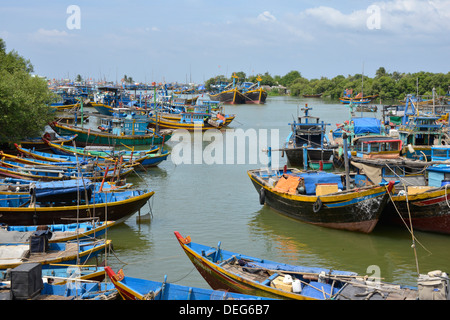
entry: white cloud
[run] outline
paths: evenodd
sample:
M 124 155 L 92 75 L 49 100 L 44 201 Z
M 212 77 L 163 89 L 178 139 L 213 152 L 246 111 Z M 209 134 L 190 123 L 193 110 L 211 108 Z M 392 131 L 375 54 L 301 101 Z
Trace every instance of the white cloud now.
M 69 34 L 65 31 L 60 31 L 56 29 L 48 30 L 41 28 L 35 33 L 39 36 L 50 37 L 64 37 L 68 35 Z
M 380 1 L 371 3 L 367 7 L 347 13 L 331 7 L 325 6 L 321 6 L 307 9 L 300 13 L 300 18 L 306 20 L 310 23 L 319 22 L 324 26 L 335 28 L 355 30 L 362 30 L 367 29 L 367 22 L 373 13 L 367 10 L 371 6 L 379 9 L 376 14 L 379 14 L 380 28 L 381 30 L 393 33 L 409 33 L 413 32 L 418 35 L 431 32 L 440 32 L 445 30 L 450 31 L 450 1 L 446 0 L 436 0 L 432 1 L 416 0 L 393 0 L 391 1 Z
M 394 32 L 412 32 L 420 34 L 434 32 L 450 31 L 450 1 L 446 0 L 425 1 L 421 0 L 396 0 L 392 1 L 384 1 L 373 3 L 380 7 L 382 26 L 386 30 Z
M 319 6 L 321 7 L 312 8 L 305 10 L 302 16 L 306 18 L 311 18 L 315 20 L 323 23 L 334 28 L 338 27 L 351 28 L 360 28 L 365 26 L 365 22 L 367 18 L 366 10 L 355 11 L 349 14 L 345 14 L 338 10 L 333 8 L 324 6 Z
M 51 29 L 51 30 L 40 28 L 35 32 L 31 34 L 30 35 L 31 39 L 34 41 L 46 43 L 56 43 L 58 44 L 67 43 L 70 35 L 65 31 L 61 31 L 56 29 Z
M 277 19 L 268 11 L 264 11 L 264 12 L 258 15 L 257 19 L 261 21 L 276 21 Z

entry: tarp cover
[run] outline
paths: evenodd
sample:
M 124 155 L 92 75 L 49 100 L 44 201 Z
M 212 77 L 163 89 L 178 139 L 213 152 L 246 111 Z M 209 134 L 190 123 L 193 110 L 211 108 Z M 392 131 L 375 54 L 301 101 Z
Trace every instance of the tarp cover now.
M 74 192 L 79 191 L 81 192 L 85 190 L 89 189 L 93 187 L 93 185 L 90 180 L 84 178 L 84 184 L 82 180 L 74 179 L 73 180 L 69 180 L 49 182 L 34 182 L 36 189 L 36 198 L 45 197 L 45 196 L 61 194 Z
M 352 118 L 352 119 L 354 123 L 354 133 L 357 134 L 371 133 L 380 134 L 381 132 L 381 123 L 379 119 L 373 118 Z
M 296 193 L 296 189 L 299 183 L 299 177 L 288 175 L 286 180 L 283 176 L 280 178 L 274 188 L 274 192 L 275 191 L 283 193 L 295 194 Z
M 314 195 L 316 191 L 316 184 L 324 184 L 337 183 L 339 189 L 343 189 L 342 181 L 340 176 L 332 173 L 324 172 L 312 172 L 308 173 L 305 173 L 298 175 L 304 179 L 305 186 L 305 190 L 307 195 Z

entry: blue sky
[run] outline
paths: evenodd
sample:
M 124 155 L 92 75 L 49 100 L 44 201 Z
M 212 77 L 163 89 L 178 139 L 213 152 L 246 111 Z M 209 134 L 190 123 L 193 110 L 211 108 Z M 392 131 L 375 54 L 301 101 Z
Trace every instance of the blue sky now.
M 17 1 L 0 4 L 0 37 L 5 40 L 8 51 L 13 49 L 33 63 L 36 74 L 59 79 L 80 75 L 97 79 L 120 80 L 125 74 L 140 82 L 202 82 L 217 75 L 230 76 L 231 72 L 242 71 L 249 75 L 268 73 L 282 76 L 295 69 L 308 79 L 362 73 L 372 77 L 381 65 L 389 72 L 396 71 L 410 73 L 421 71 L 446 73 L 450 71 L 450 0 L 398 0 L 375 1 L 355 0 L 338 1 L 334 0 L 303 1 L 295 0 L 268 1 L 264 0 L 228 1 L 207 0 L 129 1 L 47 1 Z M 73 11 L 66 12 L 70 5 L 79 6 L 79 24 L 74 28 L 68 26 L 68 20 L 73 24 Z

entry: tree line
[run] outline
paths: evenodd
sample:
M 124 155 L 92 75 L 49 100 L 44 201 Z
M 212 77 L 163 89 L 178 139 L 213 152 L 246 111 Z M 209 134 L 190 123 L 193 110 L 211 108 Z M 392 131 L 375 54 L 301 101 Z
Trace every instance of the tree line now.
M 349 75 L 346 77 L 343 75 L 338 75 L 330 79 L 326 77 L 322 77 L 319 79 L 308 79 L 303 77 L 299 71 L 291 71 L 283 76 L 271 76 L 267 71 L 264 75 L 260 75 L 261 79 L 260 84 L 270 86 L 282 86 L 287 88 L 292 96 L 299 96 L 305 94 L 322 94 L 322 96 L 332 99 L 337 99 L 342 96 L 345 89 L 352 89 L 354 94 L 362 92 L 364 96 L 378 94 L 381 99 L 386 100 L 393 100 L 404 99 L 407 94 L 423 96 L 432 96 L 434 87 L 436 95 L 441 96 L 445 95 L 449 92 L 450 82 L 450 72 L 444 73 L 419 72 L 413 73 L 403 73 L 396 71 L 391 73 L 387 72 L 384 67 L 380 67 L 373 78 L 367 76 L 362 74 Z M 247 81 L 257 83 L 256 76 L 247 76 L 243 71 L 234 73 L 238 76 L 240 82 Z M 222 75 L 210 79 L 205 83 L 207 90 L 211 84 L 221 81 L 231 82 L 231 80 Z

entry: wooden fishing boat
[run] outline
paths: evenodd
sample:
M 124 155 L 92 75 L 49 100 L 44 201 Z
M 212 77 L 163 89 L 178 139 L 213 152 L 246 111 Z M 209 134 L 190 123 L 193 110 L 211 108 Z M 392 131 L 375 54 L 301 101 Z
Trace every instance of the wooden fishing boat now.
M 320 98 L 322 95 L 322 93 L 318 94 L 303 94 L 303 97 L 306 98 Z
M 260 82 L 262 79 L 259 75 L 256 79 L 257 83 L 248 82 L 244 82 L 240 87 L 241 91 L 245 98 L 245 103 L 250 104 L 264 104 L 266 100 L 267 96 L 267 91 L 260 86 Z
M 117 291 L 112 283 L 102 282 L 106 274 L 103 267 L 71 265 L 57 265 L 55 268 L 52 264 L 48 268 L 42 269 L 42 265 L 37 263 L 24 263 L 13 269 L 1 270 L 0 287 L 0 300 L 107 300 L 114 299 L 117 293 Z
M 351 90 L 347 89 L 344 92 L 343 97 L 339 97 L 340 102 L 344 104 L 367 104 L 371 102 L 376 98 L 378 97 L 378 94 L 374 95 L 363 96 L 361 92 L 356 95 L 353 97 L 351 96 L 353 92 L 352 88 Z
M 153 131 L 145 134 L 131 134 L 127 135 L 117 134 L 96 130 L 74 126 L 63 125 L 59 123 L 53 122 L 50 125 L 55 131 L 61 135 L 68 134 L 77 134 L 76 141 L 78 146 L 94 145 L 119 146 L 124 145 L 128 146 L 145 145 L 157 145 L 166 142 L 171 138 L 173 131 L 165 129 L 158 132 Z
M 102 252 L 104 252 L 106 247 L 110 247 L 111 243 L 111 240 L 103 240 L 66 242 L 49 243 L 47 251 L 33 251 L 32 245 L 15 244 L 1 245 L 0 248 L 0 269 L 4 270 L 10 268 L 14 268 L 24 263 L 41 263 L 43 269 L 47 268 L 52 264 L 58 263 L 71 264 L 83 264 L 88 260 L 95 257 Z
M 37 159 L 33 157 L 28 157 L 18 156 L 6 153 L 0 150 L 0 157 L 2 160 L 11 161 L 18 163 L 26 164 L 31 165 L 41 165 L 49 167 L 60 167 L 75 168 L 78 166 L 82 166 L 87 164 L 89 162 L 78 159 L 78 161 L 63 161 L 66 159 L 57 158 L 56 161 L 47 160 L 43 160 Z M 32 155 L 35 152 L 41 152 L 39 151 L 33 151 L 29 149 L 23 149 L 29 151 L 28 155 Z M 39 153 L 43 156 L 46 153 Z M 47 154 L 50 155 L 55 155 L 53 154 Z
M 417 288 L 384 283 L 373 279 L 366 281 L 367 277 L 359 276 L 353 272 L 335 270 L 331 268 L 326 268 L 291 265 L 254 257 L 239 253 L 224 250 L 219 241 L 217 248 L 192 242 L 190 237 L 183 238 L 179 232 L 174 233 L 183 250 L 199 272 L 214 290 L 226 290 L 277 299 L 296 300 L 401 300 L 416 300 L 419 295 Z M 374 286 L 378 287 L 379 293 L 373 291 Z
M 88 159 L 93 160 L 97 160 L 109 162 L 120 160 L 122 165 L 137 163 L 140 165 L 145 167 L 156 166 L 163 161 L 170 155 L 170 151 L 164 151 L 158 152 L 161 148 L 157 146 L 153 146 L 149 149 L 132 151 L 126 150 L 116 150 L 112 147 L 110 151 L 106 151 L 104 147 L 97 148 L 89 147 L 77 147 L 55 144 L 47 141 L 47 144 L 55 154 L 64 155 L 70 155 L 77 154 L 79 158 L 78 159 L 84 160 Z
M 311 109 L 307 105 L 301 110 L 304 111 L 304 116 L 299 116 L 298 120 L 289 125 L 291 126 L 291 131 L 286 140 L 283 150 L 282 150 L 286 155 L 291 166 L 302 166 L 306 168 L 308 167 L 310 161 L 314 162 L 321 161 L 324 163 L 329 163 L 333 158 L 335 147 L 328 140 L 326 132 L 326 124 L 317 117 L 313 117 L 308 114 Z
M 19 225 L 41 225 L 62 224 L 79 221 L 97 219 L 101 221 L 111 220 L 118 224 L 124 221 L 143 207 L 153 195 L 155 191 L 149 190 L 143 190 L 113 189 L 103 191 L 103 184 L 101 184 L 100 189 L 90 193 L 80 193 L 80 198 L 66 197 L 60 197 L 50 202 L 46 197 L 40 198 L 33 195 L 17 194 L 12 193 L 9 197 L 0 202 L 1 205 L 0 210 L 1 222 L 10 226 Z
M 341 97 L 340 99 L 339 97 L 340 102 L 344 104 L 358 104 L 356 105 L 363 104 L 368 104 L 373 101 L 371 100 L 373 99 L 362 98 L 358 99 L 354 98 L 345 98 Z
M 223 126 L 228 126 L 235 118 L 235 114 L 228 114 L 224 113 L 222 105 L 219 101 L 203 100 L 201 104 L 190 106 L 183 105 L 163 106 L 159 107 L 158 115 L 162 118 L 166 120 L 170 120 L 174 121 L 179 122 L 184 118 L 184 122 L 195 121 L 200 122 L 201 117 L 193 118 L 184 114 L 197 113 L 202 114 L 203 120 L 208 119 L 216 120 L 220 120 L 223 122 Z M 218 125 L 213 122 L 212 125 Z
M 185 286 L 169 283 L 167 281 L 167 276 L 165 276 L 164 281 L 160 282 L 126 276 L 121 268 L 116 274 L 108 265 L 105 269 L 109 277 L 124 300 L 270 300 L 267 298 L 243 294 L 235 293 L 219 290 L 215 290 L 192 287 Z
M 360 112 L 377 112 L 378 108 L 376 105 L 370 105 L 372 106 L 366 105 L 358 105 L 357 107 L 356 105 L 355 111 Z
M 73 280 L 75 281 L 64 284 L 46 283 L 44 281 L 42 290 L 41 290 L 39 295 L 32 300 L 117 300 L 117 291 L 112 283 L 101 282 L 95 281 L 95 282 L 83 280 Z
M 63 180 L 87 178 L 96 181 L 117 179 L 117 177 L 124 177 L 134 172 L 134 166 L 127 164 L 119 168 L 117 166 L 111 165 L 111 170 L 109 170 L 109 166 L 104 167 L 98 166 L 86 166 L 79 168 L 65 167 L 61 166 L 57 167 L 47 167 L 44 165 L 31 165 L 10 161 L 0 160 L 0 175 L 7 177 L 38 181 L 59 181 Z
M 106 272 L 103 266 L 90 265 L 86 265 L 66 264 L 59 263 L 55 264 L 49 264 L 46 268 L 41 270 L 42 278 L 44 282 L 56 284 L 64 284 L 69 281 L 84 280 L 96 282 L 104 280 L 106 276 Z M 10 270 L 0 270 L 0 281 L 8 281 L 10 276 Z
M 266 100 L 267 96 L 267 91 L 260 87 L 259 88 L 251 90 L 249 90 L 244 93 L 245 101 L 246 104 L 264 104 Z
M 47 152 L 39 151 L 33 149 L 25 148 L 21 145 L 15 144 L 16 149 L 17 149 L 20 156 L 19 159 L 15 158 L 14 161 L 20 162 L 21 159 L 23 163 L 30 163 L 26 160 L 35 159 L 54 163 L 55 162 L 60 162 L 64 163 L 69 162 L 74 163 L 85 164 L 88 162 L 81 159 L 78 159 L 78 157 L 74 155 L 61 155 Z M 28 159 L 23 158 L 27 157 Z
M 165 117 L 164 114 L 158 114 L 157 121 L 151 118 L 150 126 L 154 127 L 158 126 L 159 128 L 176 130 L 177 129 L 184 129 L 189 131 L 200 130 L 204 131 L 210 129 L 221 129 L 225 125 L 225 121 L 220 119 L 216 117 L 213 118 L 210 113 L 190 112 L 182 112 L 179 117 L 174 118 L 172 117 Z
M 214 94 L 209 94 L 210 99 L 213 100 L 218 100 L 223 103 L 228 104 L 244 104 L 246 103 L 246 99 L 244 95 L 237 89 L 239 88 L 231 88 L 233 89 L 225 90 L 224 91 Z
M 95 239 L 103 236 L 109 228 L 113 226 L 116 222 L 112 221 L 88 221 L 86 222 L 64 224 L 58 224 L 35 226 L 14 226 L 0 225 L 0 244 L 9 243 L 29 243 L 31 237 L 38 231 L 47 231 L 50 236 L 48 240 L 49 243 L 56 242 L 61 242 L 79 240 Z
M 410 186 L 406 188 L 406 192 L 399 192 L 392 196 L 392 201 L 389 201 L 379 223 L 407 227 L 408 229 L 412 226 L 413 230 L 445 234 L 450 234 L 450 209 L 448 205 L 450 202 L 450 192 L 446 184 L 442 187 L 422 186 Z
M 219 89 L 219 92 L 215 93 L 209 93 L 209 96 L 211 100 L 217 100 L 223 103 L 228 104 L 245 104 L 246 100 L 245 96 L 244 95 L 239 89 L 237 86 L 236 82 L 239 78 L 234 73 L 232 76 L 233 82 L 224 87 Z
M 46 149 L 47 147 L 46 143 L 45 143 L 44 139 L 51 141 L 52 143 L 63 144 L 67 144 L 72 142 L 76 137 L 76 135 L 57 136 L 53 134 L 53 135 L 47 132 L 47 133 L 42 136 L 43 137 L 29 138 L 25 139 L 20 142 L 20 145 L 24 146 L 26 148 L 38 150 Z
M 394 182 L 388 184 L 370 186 L 353 189 L 343 183 L 343 175 L 327 172 L 303 172 L 296 169 L 271 169 L 269 173 L 267 169 L 248 170 L 249 177 L 260 197 L 260 204 L 265 204 L 280 213 L 309 224 L 336 229 L 369 233 L 374 229 L 389 198 L 389 193 L 392 189 Z

